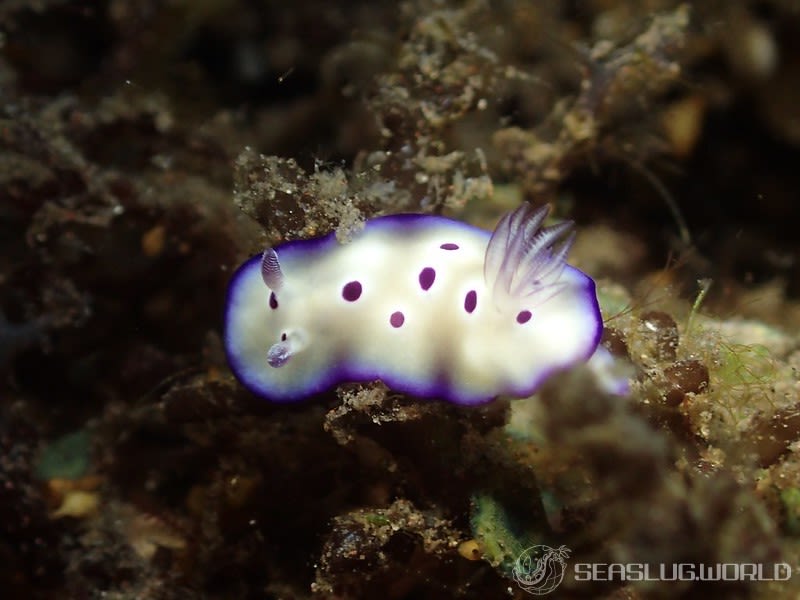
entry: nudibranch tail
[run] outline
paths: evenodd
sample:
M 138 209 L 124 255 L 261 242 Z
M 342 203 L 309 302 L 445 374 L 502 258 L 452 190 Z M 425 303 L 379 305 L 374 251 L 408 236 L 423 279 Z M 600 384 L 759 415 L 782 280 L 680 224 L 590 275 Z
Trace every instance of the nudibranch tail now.
M 574 238 L 574 232 L 559 243 L 559 239 L 572 227 L 572 222 L 564 222 L 543 229 L 542 224 L 549 211 L 548 205 L 535 210 L 527 203 L 502 218 L 492 235 L 487 247 L 484 264 L 484 277 L 487 288 L 491 290 L 496 303 L 501 308 L 514 304 L 514 300 L 525 298 L 530 302 L 531 296 L 536 295 L 535 299 L 539 304 L 550 298 L 563 286 L 558 280 L 564 268 L 566 258 Z
M 267 287 L 274 292 L 279 291 L 283 284 L 283 275 L 276 251 L 272 248 L 267 248 L 262 255 L 261 266 L 261 272 L 262 278 Z

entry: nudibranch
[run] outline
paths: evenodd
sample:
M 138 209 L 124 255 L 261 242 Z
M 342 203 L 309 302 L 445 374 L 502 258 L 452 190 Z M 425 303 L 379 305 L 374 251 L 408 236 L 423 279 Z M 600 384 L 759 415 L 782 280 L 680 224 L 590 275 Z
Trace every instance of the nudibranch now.
M 332 234 L 316 239 L 286 242 L 248 260 L 236 272 L 229 286 L 224 321 L 224 343 L 230 366 L 240 381 L 255 394 L 276 402 L 296 401 L 326 390 L 342 382 L 382 380 L 389 388 L 419 397 L 438 398 L 465 405 L 481 404 L 503 394 L 522 398 L 533 393 L 549 375 L 590 358 L 598 345 L 603 325 L 592 278 L 565 262 L 574 234 L 567 235 L 571 222 L 542 227 L 548 208 L 535 210 L 527 203 L 502 218 L 494 233 L 440 216 L 402 214 L 373 218 L 349 243 L 340 244 Z

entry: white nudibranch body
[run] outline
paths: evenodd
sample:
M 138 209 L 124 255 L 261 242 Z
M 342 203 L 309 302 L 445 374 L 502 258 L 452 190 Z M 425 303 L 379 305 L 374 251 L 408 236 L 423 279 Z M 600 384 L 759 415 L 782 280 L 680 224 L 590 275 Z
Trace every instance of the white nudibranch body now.
M 339 244 L 333 236 L 282 244 L 242 264 L 231 281 L 226 305 L 224 343 L 232 371 L 251 391 L 272 401 L 295 401 L 323 391 L 341 382 L 381 380 L 391 388 L 420 397 L 439 398 L 462 404 L 477 404 L 501 395 L 528 396 L 551 374 L 588 359 L 599 345 L 602 323 L 593 280 L 564 261 L 572 239 L 560 240 L 571 224 L 541 227 L 548 210 L 523 206 L 503 218 L 493 233 L 442 217 L 419 215 L 396 215 L 372 219 L 350 243 Z

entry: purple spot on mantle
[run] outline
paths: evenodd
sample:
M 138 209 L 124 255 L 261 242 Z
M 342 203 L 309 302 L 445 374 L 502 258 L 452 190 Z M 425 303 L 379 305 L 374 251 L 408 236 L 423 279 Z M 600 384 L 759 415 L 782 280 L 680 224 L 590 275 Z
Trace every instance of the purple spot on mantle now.
M 352 302 L 357 300 L 361 296 L 362 292 L 362 287 L 360 281 L 351 281 L 344 286 L 342 290 L 342 297 L 346 300 Z
M 271 292 L 269 298 L 269 304 L 270 308 L 274 310 L 278 308 L 278 302 L 274 292 Z
M 436 275 L 435 270 L 430 267 L 426 267 L 419 273 L 419 283 L 422 289 L 426 290 L 430 289 L 434 282 Z
M 402 326 L 404 322 L 404 316 L 402 312 L 396 310 L 390 317 L 390 323 L 394 328 L 398 328 Z
M 467 313 L 471 313 L 475 310 L 477 303 L 477 294 L 475 290 L 471 290 L 466 294 L 464 302 L 464 308 Z
M 528 322 L 532 318 L 532 313 L 528 310 L 524 310 L 519 312 L 516 318 L 516 321 L 521 324 Z
M 281 337 L 281 341 L 286 341 L 287 339 L 287 335 L 286 333 L 282 333 Z
M 440 248 L 446 250 L 455 250 L 460 249 L 458 245 L 454 243 L 445 243 L 440 245 Z

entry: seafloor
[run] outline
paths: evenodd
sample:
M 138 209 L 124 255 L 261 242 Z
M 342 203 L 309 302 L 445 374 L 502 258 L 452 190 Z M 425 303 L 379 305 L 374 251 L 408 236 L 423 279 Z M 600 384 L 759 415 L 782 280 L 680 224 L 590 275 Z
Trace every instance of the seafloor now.
M 800 592 L 800 7 L 796 0 L 674 2 L 670 0 L 340 1 L 202 0 L 3 0 L 0 4 L 0 598 L 9 599 L 376 598 L 532 598 L 513 576 L 515 561 L 531 545 L 565 546 L 566 575 L 551 598 L 796 598 Z M 344 242 L 371 216 L 401 212 L 443 214 L 490 228 L 504 211 L 523 202 L 551 205 L 555 217 L 574 219 L 578 235 L 570 260 L 596 279 L 606 327 L 603 342 L 632 383 L 629 396 L 609 395 L 583 366 L 553 378 L 531 399 L 501 398 L 477 409 L 408 397 L 374 383 L 345 385 L 308 402 L 276 406 L 249 394 L 230 374 L 221 346 L 221 319 L 227 281 L 238 263 L 269 244 L 336 231 Z M 729 565 L 786 565 L 795 574 L 784 581 L 636 581 L 620 576 L 586 582 L 572 567 L 579 563 Z

